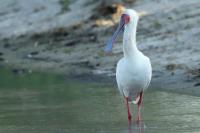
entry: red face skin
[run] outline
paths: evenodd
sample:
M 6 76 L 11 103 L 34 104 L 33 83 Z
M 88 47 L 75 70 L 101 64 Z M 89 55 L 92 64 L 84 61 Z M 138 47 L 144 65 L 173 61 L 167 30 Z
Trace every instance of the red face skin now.
M 125 14 L 122 15 L 126 15 L 124 17 L 125 24 L 128 24 L 130 20 L 130 16 Z

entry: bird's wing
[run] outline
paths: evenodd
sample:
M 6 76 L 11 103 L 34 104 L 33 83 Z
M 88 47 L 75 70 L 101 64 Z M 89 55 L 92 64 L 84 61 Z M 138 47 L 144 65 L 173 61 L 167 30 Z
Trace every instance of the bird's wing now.
M 147 83 L 145 87 L 145 89 L 149 86 L 152 76 L 152 69 L 150 60 L 147 56 L 147 62 L 148 72 Z

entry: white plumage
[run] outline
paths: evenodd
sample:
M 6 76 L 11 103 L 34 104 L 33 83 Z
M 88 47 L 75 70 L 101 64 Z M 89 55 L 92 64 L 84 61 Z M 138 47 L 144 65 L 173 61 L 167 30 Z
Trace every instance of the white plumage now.
M 106 49 L 106 51 L 112 50 L 113 43 L 121 29 L 125 28 L 124 29 L 123 40 L 123 49 L 124 57 L 118 61 L 117 67 L 116 70 L 116 78 L 119 90 L 126 100 L 127 109 L 128 113 L 128 118 L 130 122 L 131 119 L 131 115 L 129 107 L 129 103 L 134 103 L 138 105 L 138 121 L 142 120 L 141 119 L 140 114 L 140 108 L 142 100 L 143 93 L 145 89 L 147 89 L 151 80 L 152 72 L 151 63 L 148 57 L 144 55 L 141 51 L 138 50 L 136 42 L 136 31 L 137 25 L 139 18 L 137 12 L 131 9 L 126 9 L 124 13 L 122 15 L 119 26 L 117 30 L 111 39 L 108 43 Z
M 139 92 L 144 91 L 148 86 L 150 82 L 151 78 L 151 66 L 149 58 L 145 56 L 138 50 L 136 54 L 137 55 L 132 56 L 124 57 L 118 61 L 116 72 L 116 77 L 119 91 L 120 91 L 122 95 L 129 98 L 129 101 L 133 101 L 134 99 L 132 98 L 136 98 Z

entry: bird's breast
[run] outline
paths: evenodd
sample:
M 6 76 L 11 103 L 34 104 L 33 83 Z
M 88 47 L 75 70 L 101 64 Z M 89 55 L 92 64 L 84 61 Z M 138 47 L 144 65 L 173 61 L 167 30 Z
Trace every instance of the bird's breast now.
M 149 78 L 149 74 L 148 70 L 149 68 L 141 62 L 141 63 L 134 62 L 134 63 L 130 61 L 123 58 L 124 59 L 120 60 L 117 66 L 116 75 L 117 83 L 119 88 L 124 89 L 124 88 L 129 89 L 129 88 L 134 89 L 134 88 L 137 89 L 141 90 L 146 88 L 146 86 L 148 83 L 150 79 Z

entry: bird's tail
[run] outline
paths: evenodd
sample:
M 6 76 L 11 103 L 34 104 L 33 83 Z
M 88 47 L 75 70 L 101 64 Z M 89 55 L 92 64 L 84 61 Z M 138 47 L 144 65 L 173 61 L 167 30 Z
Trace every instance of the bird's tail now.
M 140 100 L 140 95 L 139 95 L 134 99 L 136 100 L 131 101 L 131 103 L 135 104 L 139 104 L 138 103 Z

